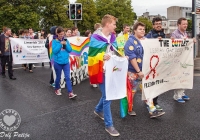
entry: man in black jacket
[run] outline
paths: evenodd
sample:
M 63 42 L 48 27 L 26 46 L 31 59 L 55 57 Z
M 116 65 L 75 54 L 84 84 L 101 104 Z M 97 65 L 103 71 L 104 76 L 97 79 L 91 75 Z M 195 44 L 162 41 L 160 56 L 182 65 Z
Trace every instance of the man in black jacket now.
M 6 77 L 5 72 L 5 68 L 7 62 L 8 64 L 8 71 L 9 77 L 11 80 L 15 80 L 17 79 L 13 76 L 12 63 L 12 55 L 10 42 L 9 37 L 11 37 L 11 30 L 10 28 L 6 28 L 4 34 L 1 34 L 0 37 L 0 53 L 1 59 L 2 73 L 2 77 L 4 78 Z

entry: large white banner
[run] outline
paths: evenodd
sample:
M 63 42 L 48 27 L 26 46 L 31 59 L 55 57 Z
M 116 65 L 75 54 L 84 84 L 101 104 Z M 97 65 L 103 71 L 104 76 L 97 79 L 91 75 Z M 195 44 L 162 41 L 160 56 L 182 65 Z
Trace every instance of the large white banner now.
M 45 47 L 45 39 L 26 39 L 14 38 L 10 38 L 11 46 L 12 50 L 13 62 L 15 64 L 21 64 L 32 63 L 36 63 L 49 62 L 48 53 L 46 48 Z
M 144 73 L 144 77 L 142 82 L 144 93 L 146 97 L 146 99 L 153 98 L 169 90 L 174 89 L 192 89 L 193 87 L 193 69 L 194 65 L 193 56 L 193 40 L 191 39 L 184 40 L 178 39 L 173 40 L 169 39 L 157 40 L 159 39 L 146 39 L 142 41 L 141 41 L 144 49 L 143 66 L 142 72 Z

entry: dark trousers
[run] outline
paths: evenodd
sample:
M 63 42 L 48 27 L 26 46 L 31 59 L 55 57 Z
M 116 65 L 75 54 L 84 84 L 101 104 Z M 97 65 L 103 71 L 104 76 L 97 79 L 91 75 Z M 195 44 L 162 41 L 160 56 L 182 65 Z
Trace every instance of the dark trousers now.
M 1 58 L 0 60 L 0 76 L 2 74 L 2 70 L 1 63 Z
M 49 83 L 52 84 L 54 83 L 53 70 L 51 73 L 51 78 Z
M 33 70 L 32 69 L 33 64 L 29 64 L 29 70 Z M 27 64 L 23 64 L 25 68 L 26 66 L 27 68 Z
M 1 57 L 1 61 L 2 71 L 2 75 L 6 75 L 5 74 L 6 63 L 8 63 L 8 73 L 9 77 L 12 77 L 13 75 L 12 64 L 12 60 L 11 56 L 5 56 L 5 55 Z
M 158 103 L 157 104 L 158 96 L 154 98 L 153 101 L 154 105 L 157 105 Z

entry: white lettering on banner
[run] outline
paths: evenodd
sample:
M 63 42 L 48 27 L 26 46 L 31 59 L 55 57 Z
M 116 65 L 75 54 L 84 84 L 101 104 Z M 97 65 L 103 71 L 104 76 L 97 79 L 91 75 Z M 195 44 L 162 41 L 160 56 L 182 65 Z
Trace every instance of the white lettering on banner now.
M 13 61 L 14 64 L 18 64 L 33 63 L 49 62 L 48 53 L 46 48 L 45 47 L 45 39 L 26 39 L 14 38 L 10 38 L 12 51 Z
M 144 49 L 143 66 L 142 72 L 144 73 L 144 77 L 142 81 L 143 88 L 146 99 L 153 98 L 169 90 L 174 89 L 192 89 L 193 87 L 193 52 L 193 40 L 191 39 L 184 40 L 178 39 L 173 40 L 169 39 L 157 40 L 159 39 L 146 39 L 141 41 L 142 44 Z

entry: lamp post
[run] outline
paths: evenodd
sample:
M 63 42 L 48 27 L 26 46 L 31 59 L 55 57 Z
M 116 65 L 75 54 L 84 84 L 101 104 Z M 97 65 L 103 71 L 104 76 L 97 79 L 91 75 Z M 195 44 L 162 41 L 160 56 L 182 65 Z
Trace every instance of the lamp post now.
M 192 38 L 194 38 L 195 37 L 196 39 L 195 30 L 195 21 L 196 23 L 195 18 L 196 10 L 195 3 L 196 5 L 196 0 L 192 0 Z M 194 47 L 193 51 L 194 49 L 193 53 L 194 51 L 194 56 L 193 56 L 195 59 L 196 55 L 196 51 L 195 46 L 196 48 L 195 44 L 195 42 L 193 47 Z
M 196 11 L 195 8 L 196 10 L 195 5 L 196 0 L 192 0 L 192 38 L 195 37 L 195 15 Z

